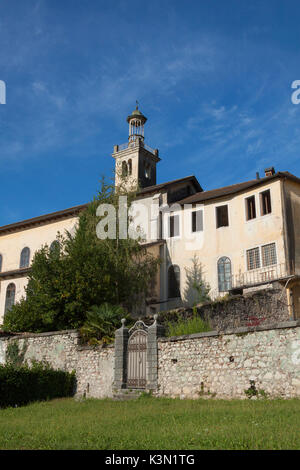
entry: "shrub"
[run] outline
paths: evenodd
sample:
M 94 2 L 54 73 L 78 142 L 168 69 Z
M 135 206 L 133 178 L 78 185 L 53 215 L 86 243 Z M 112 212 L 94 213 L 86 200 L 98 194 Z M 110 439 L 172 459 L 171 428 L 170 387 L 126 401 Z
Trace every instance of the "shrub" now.
M 130 319 L 129 315 L 126 315 L 122 307 L 116 305 L 112 305 L 105 303 L 99 306 L 93 306 L 86 314 L 87 319 L 80 331 L 81 336 L 84 342 L 91 344 L 108 343 L 112 342 L 114 339 L 115 330 L 120 327 L 120 323 L 122 318 Z
M 167 331 L 166 335 L 170 337 L 171 336 L 179 336 L 192 334 L 197 333 L 210 331 L 211 328 L 208 322 L 204 320 L 199 316 L 196 315 L 194 310 L 194 314 L 192 318 L 187 320 L 180 319 L 176 322 L 167 322 Z
M 52 369 L 48 364 L 35 362 L 31 366 L 25 365 L 18 367 L 12 364 L 0 365 L 0 408 L 11 406 L 18 406 L 27 404 L 31 402 L 71 396 L 74 394 L 76 381 L 75 372 L 69 373 L 64 371 Z

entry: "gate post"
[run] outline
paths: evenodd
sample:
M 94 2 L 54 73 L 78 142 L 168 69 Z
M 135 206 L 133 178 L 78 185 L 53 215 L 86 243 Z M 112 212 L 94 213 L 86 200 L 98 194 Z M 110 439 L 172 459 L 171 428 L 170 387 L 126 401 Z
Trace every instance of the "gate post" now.
M 164 336 L 165 332 L 165 328 L 157 323 L 158 314 L 154 314 L 154 322 L 148 329 L 148 339 L 147 356 L 148 372 L 147 389 L 152 390 L 157 390 L 158 370 L 158 341 L 157 343 L 158 338 Z
M 115 361 L 114 380 L 114 384 L 115 388 L 119 389 L 126 388 L 127 361 L 127 350 L 128 346 L 129 330 L 125 326 L 125 319 L 120 320 L 122 324 L 121 328 L 115 331 Z

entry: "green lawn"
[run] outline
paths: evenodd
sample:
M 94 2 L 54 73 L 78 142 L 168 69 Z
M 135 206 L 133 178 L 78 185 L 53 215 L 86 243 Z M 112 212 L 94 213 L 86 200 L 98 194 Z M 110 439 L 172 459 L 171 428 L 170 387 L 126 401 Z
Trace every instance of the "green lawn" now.
M 33 404 L 25 407 L 4 409 L 0 410 L 0 449 L 111 449 L 115 450 L 128 449 L 153 449 L 158 450 L 183 449 L 300 449 L 300 400 L 234 400 L 230 401 L 209 399 L 190 400 L 145 398 L 129 401 L 98 400 L 94 399 L 79 401 L 72 399 L 63 399 Z

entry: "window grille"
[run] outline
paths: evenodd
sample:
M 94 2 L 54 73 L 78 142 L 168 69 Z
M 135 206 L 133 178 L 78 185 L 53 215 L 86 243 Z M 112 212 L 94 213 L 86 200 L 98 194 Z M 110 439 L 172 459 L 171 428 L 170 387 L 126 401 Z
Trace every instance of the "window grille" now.
M 268 266 L 277 264 L 276 247 L 275 243 L 273 243 L 266 245 L 262 246 L 262 262 L 263 266 Z
M 260 256 L 259 247 L 248 250 L 247 251 L 247 269 L 250 270 L 260 268 Z

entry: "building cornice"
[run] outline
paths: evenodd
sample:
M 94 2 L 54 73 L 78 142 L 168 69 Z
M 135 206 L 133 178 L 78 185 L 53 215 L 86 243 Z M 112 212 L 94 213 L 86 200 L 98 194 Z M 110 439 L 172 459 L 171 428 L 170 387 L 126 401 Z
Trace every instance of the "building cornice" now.
M 32 228 L 38 226 L 44 225 L 52 222 L 70 218 L 76 216 L 89 205 L 87 204 L 80 205 L 70 208 L 52 213 L 39 216 L 34 218 L 28 219 L 18 222 L 0 227 L 0 236 L 19 231 L 21 231 Z
M 13 279 L 22 277 L 27 276 L 31 269 L 32 268 L 29 267 L 25 268 L 21 268 L 14 270 L 2 272 L 0 272 L 0 280 L 7 279 Z

